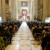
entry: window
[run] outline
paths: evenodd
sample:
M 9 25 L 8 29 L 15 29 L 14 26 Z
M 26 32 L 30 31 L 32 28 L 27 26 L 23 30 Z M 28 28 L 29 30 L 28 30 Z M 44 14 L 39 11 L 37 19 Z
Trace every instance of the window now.
M 46 19 L 45 20 L 46 23 L 50 23 L 50 17 Z
M 27 7 L 28 5 L 27 1 L 22 1 L 21 4 L 22 7 Z
M 0 22 L 2 22 L 2 17 L 0 17 Z

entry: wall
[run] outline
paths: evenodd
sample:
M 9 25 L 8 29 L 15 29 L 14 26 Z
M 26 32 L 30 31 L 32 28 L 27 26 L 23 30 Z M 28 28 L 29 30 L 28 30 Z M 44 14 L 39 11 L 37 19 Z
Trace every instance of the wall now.
M 49 15 L 49 0 L 43 0 L 43 21 L 45 21 L 45 20 Z
M 2 15 L 3 21 L 6 21 L 5 10 L 6 12 L 5 7 L 5 0 L 2 0 L 2 4 L 1 2 L 2 6 L 1 4 L 2 11 Z
M 50 15 L 50 0 L 49 1 L 49 17 Z
M 1 0 L 0 1 L 0 17 L 1 15 Z

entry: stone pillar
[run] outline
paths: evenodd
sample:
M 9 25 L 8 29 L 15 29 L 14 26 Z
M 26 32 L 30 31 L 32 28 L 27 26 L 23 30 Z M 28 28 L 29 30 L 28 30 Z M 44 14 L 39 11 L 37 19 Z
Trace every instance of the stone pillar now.
M 0 1 L 0 17 L 1 15 L 1 0 Z
M 50 0 L 49 1 L 49 17 L 50 15 Z
M 2 10 L 2 15 L 3 21 L 6 21 L 5 12 L 6 11 L 5 8 L 5 0 L 1 0 L 2 2 L 2 6 L 1 4 Z
M 45 20 L 49 15 L 49 3 L 48 5 L 49 1 L 50 0 L 43 0 L 43 18 L 44 22 Z
M 32 1 L 30 0 L 30 19 L 32 22 Z
M 16 0 L 11 0 L 11 18 L 12 20 L 16 20 Z
M 19 5 L 18 7 L 19 1 L 17 0 L 16 3 L 16 20 L 18 20 L 18 9 Z
M 37 19 L 38 15 L 38 0 L 36 0 L 35 3 L 35 16 Z
M 35 0 L 33 0 L 32 9 L 32 20 L 34 20 L 35 14 Z

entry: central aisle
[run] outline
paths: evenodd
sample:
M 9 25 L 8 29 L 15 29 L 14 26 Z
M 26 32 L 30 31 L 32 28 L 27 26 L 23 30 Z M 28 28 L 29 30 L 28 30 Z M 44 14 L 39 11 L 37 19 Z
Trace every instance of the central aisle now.
M 15 33 L 14 37 L 12 39 L 12 44 L 7 46 L 5 50 L 41 50 L 41 46 L 38 41 L 35 41 L 32 35 L 32 33 L 28 26 L 27 27 L 27 23 L 25 22 L 23 22 L 20 27 L 17 33 Z M 39 45 L 38 46 L 38 44 L 39 44 Z

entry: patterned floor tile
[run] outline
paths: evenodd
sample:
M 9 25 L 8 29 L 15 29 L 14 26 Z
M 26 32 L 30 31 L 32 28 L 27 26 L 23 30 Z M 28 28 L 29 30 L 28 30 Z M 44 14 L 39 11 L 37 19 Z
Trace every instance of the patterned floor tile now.
M 14 35 L 12 39 L 12 41 L 11 45 L 8 45 L 5 50 L 41 50 L 41 46 L 38 41 L 35 41 L 32 35 L 32 33 L 29 28 L 26 22 L 23 22 L 20 27 L 19 29 Z M 39 45 L 38 46 L 38 44 L 39 44 Z

